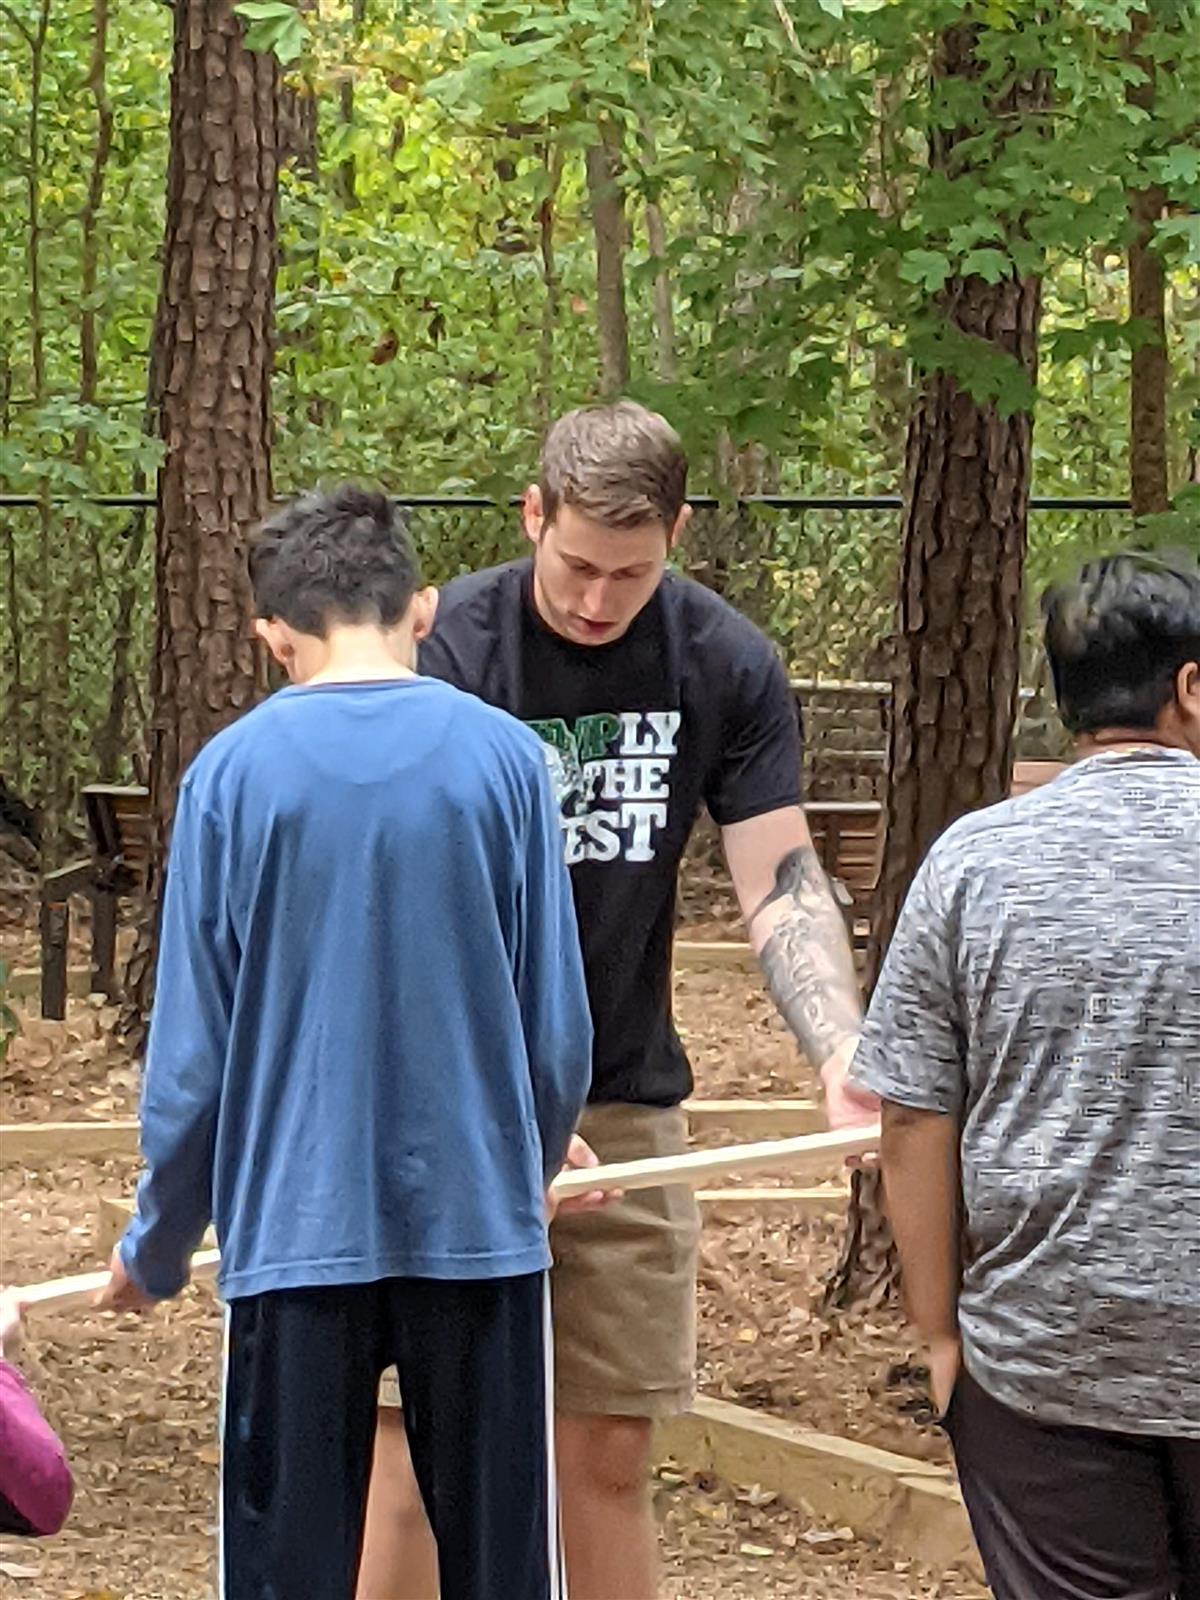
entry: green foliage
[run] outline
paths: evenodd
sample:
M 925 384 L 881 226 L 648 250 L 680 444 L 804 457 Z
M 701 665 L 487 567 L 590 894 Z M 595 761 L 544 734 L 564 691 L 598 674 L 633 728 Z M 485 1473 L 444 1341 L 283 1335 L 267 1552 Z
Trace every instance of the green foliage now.
M 1155 244 L 1168 268 L 1172 480 L 1179 485 L 1200 461 L 1200 155 L 1200 10 L 1194 0 L 1155 0 L 1140 56 L 1158 67 L 1152 109 L 1128 102 L 1145 71 L 1129 56 L 1129 0 L 845 0 L 376 0 L 360 22 L 349 0 L 302 12 L 284 0 L 246 0 L 238 6 L 252 49 L 272 49 L 288 67 L 288 93 L 315 103 L 315 145 L 289 163 L 281 182 L 273 476 L 282 488 L 353 474 L 412 493 L 481 493 L 503 500 L 531 475 L 546 418 L 598 394 L 594 247 L 582 158 L 602 126 L 619 146 L 629 231 L 626 277 L 633 393 L 669 413 L 692 451 L 696 491 L 896 492 L 912 385 L 938 367 L 1005 412 L 1036 403 L 1035 490 L 1042 494 L 1124 494 L 1130 357 L 1148 331 L 1129 320 L 1124 265 L 1130 192 L 1153 182 L 1167 191 Z M 32 49 L 44 0 L 3 0 L 21 26 L 0 30 L 0 481 L 6 491 L 44 497 L 48 510 L 0 510 L 0 670 L 8 703 L 19 633 L 23 742 L 0 728 L 0 764 L 31 795 L 93 775 L 111 700 L 114 652 L 128 597 L 134 688 L 145 679 L 152 538 L 133 512 L 89 506 L 83 497 L 152 483 L 160 446 L 144 435 L 144 393 L 163 230 L 171 11 L 154 0 L 113 0 L 105 83 L 114 121 L 99 215 L 96 293 L 82 306 L 82 227 L 99 126 L 89 89 L 90 9 L 49 10 L 35 126 Z M 813 523 L 761 517 L 739 526 L 730 552 L 698 544 L 691 559 L 771 627 L 798 665 L 852 671 L 887 627 L 894 520 Z M 1037 387 L 992 348 L 944 325 L 939 297 L 959 275 L 998 285 L 1015 271 L 1043 276 L 1044 333 Z M 520 533 L 510 515 L 492 510 L 420 525 L 427 567 L 438 578 L 514 552 Z M 1121 532 L 1119 521 L 1034 518 L 1030 577 Z M 978 79 L 932 87 L 931 52 L 939 31 L 960 21 L 978 28 Z M 1018 74 L 1045 79 L 1047 113 L 1020 124 L 993 109 Z M 95 316 L 100 386 L 93 402 L 80 399 L 80 323 L 85 308 Z M 674 378 L 664 379 L 653 295 L 665 270 L 674 314 Z M 57 770 L 38 727 L 56 706 L 72 751 Z M 930 169 L 929 143 L 951 129 L 961 134 L 948 170 Z M 647 205 L 662 213 L 666 257 L 650 252 Z M 121 748 L 136 755 L 143 717 L 134 697 Z
M 245 40 L 247 47 L 254 51 L 273 52 L 284 65 L 294 62 L 303 54 L 307 36 L 305 24 L 297 8 L 283 0 L 240 0 L 232 9 L 246 23 Z

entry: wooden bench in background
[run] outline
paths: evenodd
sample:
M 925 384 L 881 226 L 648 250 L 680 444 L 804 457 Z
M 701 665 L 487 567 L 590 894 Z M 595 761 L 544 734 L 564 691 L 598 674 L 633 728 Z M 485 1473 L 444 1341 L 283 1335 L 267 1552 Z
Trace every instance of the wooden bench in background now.
M 119 997 L 115 973 L 118 904 L 121 897 L 135 891 L 144 880 L 150 853 L 151 829 L 149 790 L 140 786 L 91 785 L 81 791 L 93 850 L 89 858 L 48 874 L 42 881 L 40 915 L 41 949 L 41 1015 L 59 1021 L 65 1016 L 68 976 L 71 895 L 84 894 L 90 898 L 92 910 L 90 990 L 113 999 Z

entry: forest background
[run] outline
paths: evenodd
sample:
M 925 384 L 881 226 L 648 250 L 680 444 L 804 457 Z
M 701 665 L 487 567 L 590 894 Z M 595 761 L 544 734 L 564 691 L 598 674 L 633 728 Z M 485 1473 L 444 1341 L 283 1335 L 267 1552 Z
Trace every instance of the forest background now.
M 237 195 L 242 163 L 259 163 L 274 249 L 231 254 L 247 283 L 247 321 L 227 309 L 225 383 L 235 386 L 273 312 L 272 371 L 261 455 L 277 495 L 348 475 L 380 483 L 416 503 L 412 526 L 434 581 L 517 552 L 520 529 L 507 501 L 532 475 L 546 421 L 573 404 L 624 392 L 665 411 L 686 439 L 695 494 L 712 497 L 681 561 L 753 614 L 802 676 L 887 676 L 901 554 L 906 435 L 930 374 L 945 376 L 996 422 L 1033 416 L 1025 612 L 1046 580 L 1086 552 L 1129 541 L 1200 543 L 1200 15 L 1193 0 L 986 0 L 305 0 L 246 0 L 234 24 L 214 0 L 0 0 L 0 772 L 42 809 L 50 835 L 74 816 L 81 782 L 146 776 L 155 608 L 154 499 L 173 381 L 167 354 L 189 330 L 156 328 L 165 238 L 203 197 L 198 173 Z M 190 29 L 200 81 L 232 83 L 233 102 L 200 103 L 170 167 L 170 70 Z M 1037 362 L 1003 336 L 1012 315 L 1027 323 Z M 983 308 L 974 325 L 952 312 L 964 289 Z M 1039 497 L 1106 504 L 1036 509 Z M 851 504 L 770 504 L 772 495 Z M 227 36 L 245 27 L 253 59 Z M 1039 671 L 1029 634 L 1024 675 Z M 224 105 L 236 136 L 222 144 Z

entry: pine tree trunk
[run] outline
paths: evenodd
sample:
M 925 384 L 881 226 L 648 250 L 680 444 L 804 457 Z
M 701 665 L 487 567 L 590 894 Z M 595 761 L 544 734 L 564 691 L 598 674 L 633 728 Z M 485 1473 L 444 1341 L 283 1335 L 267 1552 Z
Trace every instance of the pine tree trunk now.
M 617 398 L 627 388 L 630 372 L 628 332 L 624 280 L 626 233 L 624 193 L 619 184 L 620 165 L 615 133 L 607 126 L 601 129 L 599 140 L 586 151 L 586 174 L 595 244 L 597 299 L 597 323 L 602 394 L 607 398 Z
M 279 102 L 277 64 L 272 54 L 247 52 L 228 0 L 176 0 L 166 232 L 155 354 L 165 455 L 159 477 L 155 553 L 156 624 L 151 684 L 151 789 L 157 841 L 148 902 L 156 906 L 179 777 L 206 740 L 254 702 L 264 682 L 249 627 L 250 603 L 244 560 L 246 538 L 270 503 L 270 387 L 275 266 Z M 149 1007 L 153 937 L 142 942 L 130 998 L 143 1017 Z
M 1026 412 L 1004 417 L 992 403 L 980 405 L 946 373 L 934 373 L 922 384 L 908 431 L 900 587 L 889 752 L 887 842 L 869 968 L 874 981 L 916 868 L 938 835 L 962 813 L 1003 799 L 1009 788 L 1019 688 L 1022 584 L 1032 460 L 1032 417 Z M 940 306 L 951 326 L 1015 358 L 1030 377 L 1035 377 L 1041 279 L 1012 277 L 993 285 L 975 277 L 950 281 Z M 828 1287 L 827 1304 L 834 1309 L 875 1303 L 892 1295 L 897 1285 L 895 1252 L 883 1207 L 881 1180 L 874 1174 L 855 1174 L 843 1256 Z M 975 72 L 975 32 L 964 25 L 942 35 L 937 71 L 969 79 Z M 1037 79 L 1016 81 L 993 111 L 1013 121 L 1044 103 L 1046 85 Z M 959 133 L 942 133 L 931 152 L 934 165 L 947 170 Z

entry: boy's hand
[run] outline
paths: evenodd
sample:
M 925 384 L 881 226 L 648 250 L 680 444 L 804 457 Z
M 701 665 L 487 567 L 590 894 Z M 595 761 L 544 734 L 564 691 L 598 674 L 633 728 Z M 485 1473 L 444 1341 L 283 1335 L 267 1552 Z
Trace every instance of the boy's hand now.
M 18 1291 L 10 1289 L 0 1293 L 0 1356 L 11 1355 L 20 1344 L 25 1306 L 20 1297 Z
M 931 1341 L 929 1351 L 930 1387 L 935 1409 L 939 1417 L 944 1417 L 948 1411 L 961 1368 L 961 1342 L 957 1337 L 946 1336 Z
M 547 1192 L 547 1220 L 552 1221 L 560 1212 L 564 1214 L 597 1210 L 619 1195 L 620 1191 L 597 1190 L 573 1196 L 563 1201 L 556 1200 L 552 1189 Z M 562 1170 L 577 1170 L 600 1166 L 599 1158 L 587 1143 L 579 1135 L 574 1135 L 571 1140 Z
M 120 1254 L 119 1245 L 114 1249 L 110 1262 L 110 1275 L 108 1283 L 97 1295 L 93 1303 L 96 1309 L 103 1311 L 124 1312 L 141 1312 L 153 1306 L 155 1302 L 135 1285 L 129 1275 Z

